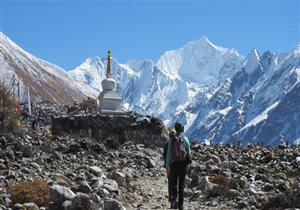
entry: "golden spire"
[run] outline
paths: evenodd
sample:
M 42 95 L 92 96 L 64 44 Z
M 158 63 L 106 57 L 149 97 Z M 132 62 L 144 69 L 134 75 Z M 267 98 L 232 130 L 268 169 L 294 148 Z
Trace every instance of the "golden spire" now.
M 112 75 L 111 59 L 111 54 L 110 50 L 108 50 L 107 65 L 107 77 L 111 77 Z

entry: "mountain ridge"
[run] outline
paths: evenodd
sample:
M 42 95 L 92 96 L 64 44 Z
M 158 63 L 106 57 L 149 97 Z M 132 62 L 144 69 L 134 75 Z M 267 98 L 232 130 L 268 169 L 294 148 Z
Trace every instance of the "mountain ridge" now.
M 79 100 L 85 97 L 81 90 L 82 87 L 72 83 L 71 80 L 66 72 L 58 66 L 38 58 L 27 52 L 12 41 L 1 32 L 0 37 L 1 42 L 0 49 L 1 80 L 10 81 L 15 76 L 16 80 L 20 81 L 21 100 L 25 100 L 27 95 L 27 91 L 25 87 L 29 88 L 34 100 L 44 100 L 56 103 L 64 103 L 69 104 L 75 100 Z M 45 90 L 42 93 L 41 90 Z
M 290 143 L 297 142 L 300 137 L 300 131 L 294 128 L 294 124 L 299 122 L 292 119 L 299 113 L 297 108 L 295 115 L 290 115 L 288 106 L 285 114 L 286 124 L 282 126 L 276 117 L 283 115 L 281 108 L 286 101 L 293 103 L 300 103 L 299 99 L 292 100 L 288 95 L 292 94 L 297 95 L 299 81 L 300 57 L 299 49 L 300 43 L 288 53 L 276 54 L 267 51 L 261 54 L 254 48 L 246 57 L 239 54 L 236 50 L 219 47 L 215 45 L 204 36 L 197 40 L 193 41 L 178 49 L 171 51 L 175 56 L 171 57 L 165 53 L 155 62 L 149 59 L 137 60 L 131 60 L 124 64 L 120 64 L 114 57 L 112 62 L 113 70 L 113 76 L 117 81 L 117 90 L 124 100 L 125 106 L 135 111 L 159 117 L 169 126 L 177 120 L 183 122 L 186 126 L 187 135 L 193 139 L 200 142 L 228 143 L 240 139 L 244 139 L 244 144 L 257 142 L 263 137 L 266 144 L 278 143 L 280 138 L 268 137 L 268 130 L 272 124 L 269 119 L 274 119 L 274 125 L 280 126 L 276 132 L 286 136 Z M 8 44 L 11 52 L 5 49 L 5 43 L 1 41 L 0 66 L 5 69 L 3 76 L 7 78 L 15 74 L 22 79 L 21 84 L 25 87 L 27 83 L 33 93 L 37 92 L 37 98 L 44 100 L 53 97 L 53 102 L 60 103 L 68 103 L 88 96 L 95 98 L 102 89 L 101 83 L 105 76 L 106 59 L 96 58 L 88 58 L 77 67 L 67 72 L 56 66 L 40 59 L 24 51 L 26 55 L 18 54 L 18 45 Z M 22 70 L 31 77 L 31 81 L 27 81 L 25 76 L 15 73 Z M 6 62 L 9 55 L 12 62 Z M 47 87 L 50 80 L 51 87 Z M 40 93 L 47 93 L 46 97 Z M 254 127 L 252 122 L 257 122 Z M 202 77 L 196 77 L 200 73 Z

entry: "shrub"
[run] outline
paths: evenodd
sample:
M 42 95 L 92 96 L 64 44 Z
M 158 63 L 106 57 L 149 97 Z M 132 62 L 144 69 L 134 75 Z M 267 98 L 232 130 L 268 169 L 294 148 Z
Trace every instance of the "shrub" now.
M 28 180 L 21 182 L 16 183 L 9 187 L 8 186 L 8 191 L 11 197 L 11 200 L 15 203 L 19 203 L 32 202 L 38 205 L 39 206 L 43 206 L 49 203 L 50 201 L 50 190 L 48 184 L 45 182 L 36 178 L 32 179 L 34 180 Z
M 218 176 L 209 177 L 209 180 L 213 183 L 223 186 L 227 187 L 229 184 L 231 180 L 231 178 L 224 176 L 220 175 L 216 175 Z
M 80 108 L 80 110 L 85 110 L 96 111 L 97 109 L 97 101 L 95 99 L 88 97 L 88 98 L 84 100 L 79 104 Z
M 209 181 L 213 183 L 218 185 L 218 187 L 217 187 L 212 190 L 211 189 L 207 195 L 207 198 L 216 197 L 220 196 L 225 194 L 229 188 L 229 185 L 231 181 L 231 178 L 225 176 L 219 175 L 215 176 L 209 177 Z
M 17 129 L 16 123 L 20 116 L 19 113 L 17 113 L 15 112 L 17 105 L 16 101 L 12 98 L 11 92 L 8 87 L 4 85 L 4 83 L 0 81 L 0 118 L 1 130 L 2 132 L 9 131 L 16 131 Z

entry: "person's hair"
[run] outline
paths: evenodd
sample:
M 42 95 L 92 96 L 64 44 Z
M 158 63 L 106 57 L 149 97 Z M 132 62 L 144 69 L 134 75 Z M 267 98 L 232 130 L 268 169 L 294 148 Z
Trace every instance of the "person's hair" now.
M 169 137 L 174 137 L 176 135 L 176 131 L 173 127 L 172 129 L 169 129 Z
M 176 122 L 174 126 L 175 129 L 178 134 L 179 134 L 184 132 L 184 127 L 180 122 Z

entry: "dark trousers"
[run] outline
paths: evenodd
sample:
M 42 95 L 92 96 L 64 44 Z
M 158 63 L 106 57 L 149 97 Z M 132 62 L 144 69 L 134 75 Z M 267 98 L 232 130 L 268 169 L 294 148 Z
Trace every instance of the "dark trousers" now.
M 186 162 L 175 162 L 171 164 L 170 175 L 169 179 L 171 186 L 171 190 L 172 200 L 175 201 L 177 200 L 177 194 L 179 198 L 178 201 L 178 205 L 179 207 L 183 206 L 183 202 L 184 194 L 183 196 L 184 190 L 184 185 L 186 173 Z

